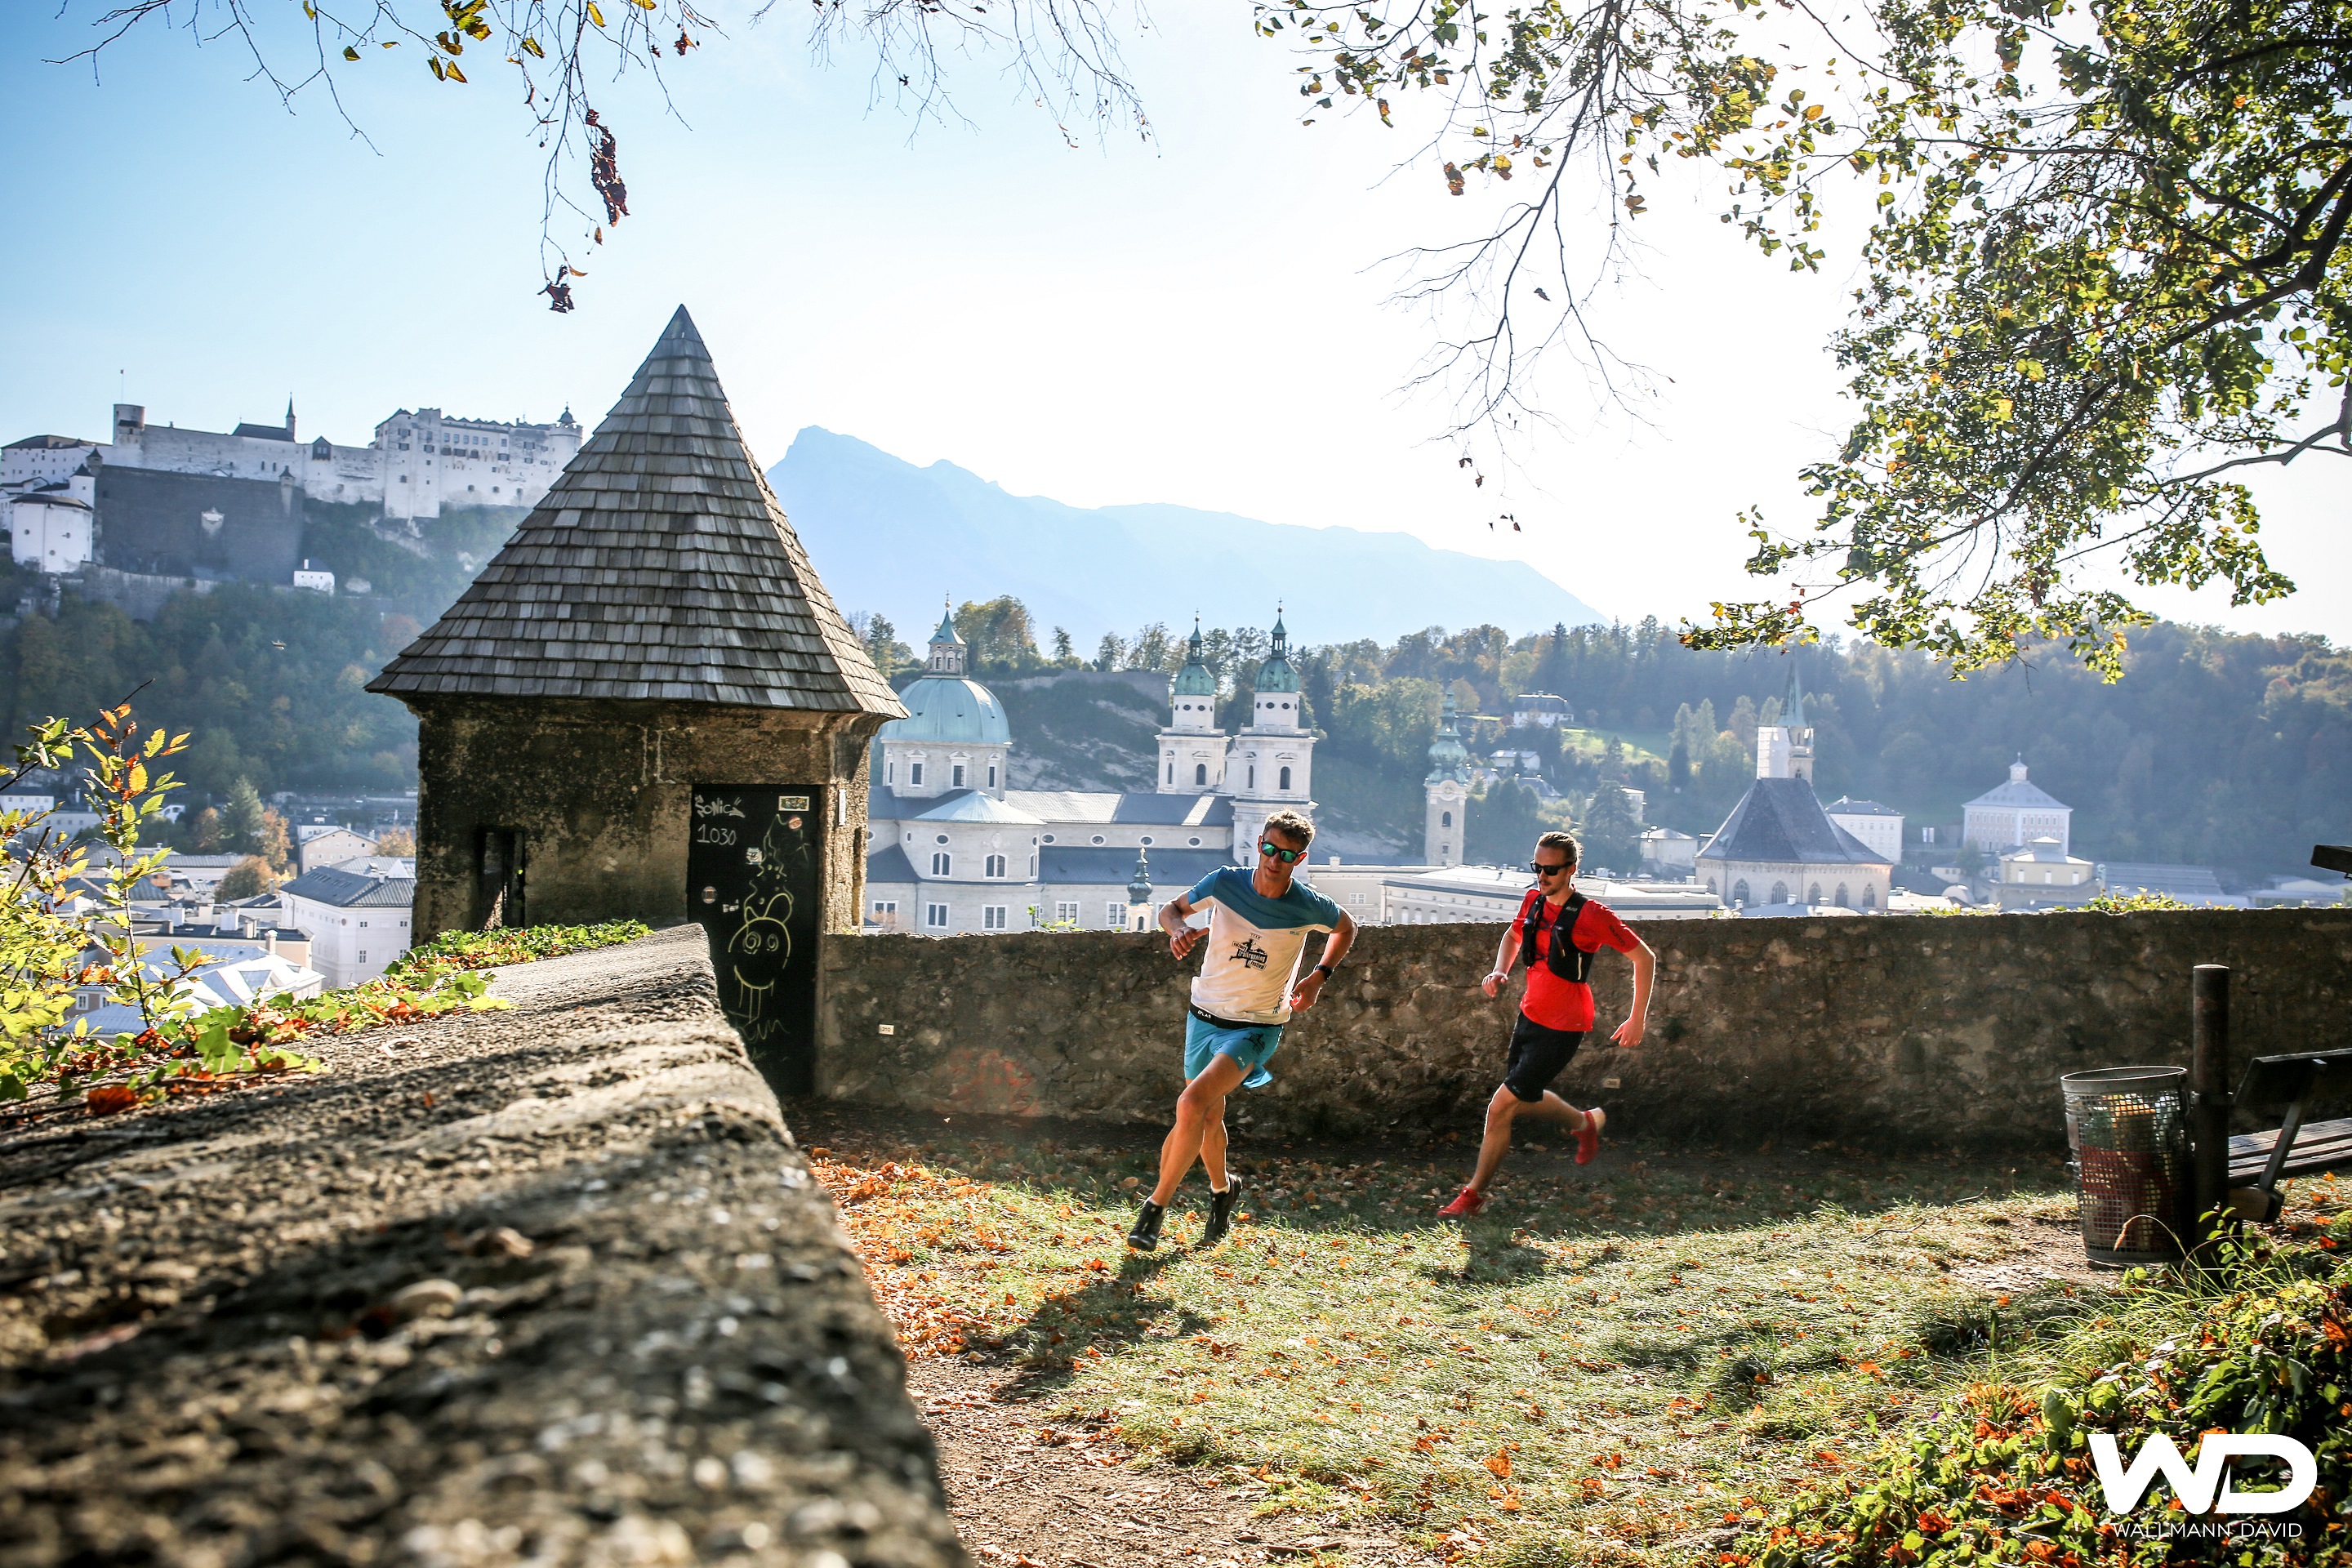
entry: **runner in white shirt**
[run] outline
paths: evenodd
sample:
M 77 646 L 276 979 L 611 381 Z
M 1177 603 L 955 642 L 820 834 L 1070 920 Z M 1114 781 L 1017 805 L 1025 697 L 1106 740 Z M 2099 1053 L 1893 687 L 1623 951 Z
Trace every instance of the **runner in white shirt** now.
M 1213 1245 L 1228 1232 L 1239 1193 L 1225 1166 L 1224 1100 L 1235 1087 L 1258 1088 L 1272 1080 L 1265 1064 L 1279 1047 L 1282 1028 L 1293 1013 L 1311 1006 L 1355 938 L 1356 924 L 1336 903 L 1295 877 L 1315 833 L 1312 824 L 1291 811 L 1270 816 L 1262 830 L 1255 870 L 1223 867 L 1160 909 L 1159 919 L 1178 960 L 1206 940 L 1206 956 L 1192 987 L 1185 1053 L 1186 1088 L 1179 1098 L 1174 1125 L 1163 1144 L 1160 1180 L 1128 1238 L 1139 1251 L 1156 1248 L 1166 1207 L 1196 1158 L 1205 1163 L 1213 1201 L 1200 1245 Z M 1296 976 L 1308 934 L 1329 931 L 1320 962 L 1302 981 Z M 1186 925 L 1187 918 L 1205 906 L 1212 919 L 1205 931 Z

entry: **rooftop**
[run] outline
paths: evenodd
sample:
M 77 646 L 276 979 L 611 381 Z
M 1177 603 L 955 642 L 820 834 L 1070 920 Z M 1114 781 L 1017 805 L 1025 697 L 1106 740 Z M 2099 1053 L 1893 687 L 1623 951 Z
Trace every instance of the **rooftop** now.
M 393 858 L 362 858 L 344 864 L 310 871 L 281 885 L 280 896 L 298 897 L 336 908 L 408 908 L 413 904 L 415 886 L 413 860 Z
M 1896 809 L 1871 800 L 1856 800 L 1842 795 L 1838 800 L 1828 805 L 1824 809 L 1830 814 L 1844 816 L 1899 817 L 1904 814 Z
M 980 791 L 969 790 L 947 796 L 941 803 L 922 813 L 916 820 L 935 823 L 991 823 L 1024 826 L 1045 826 L 1045 819 Z
M 1886 864 L 1886 858 L 1831 821 L 1807 779 L 1792 777 L 1757 778 L 1698 858 L 1706 860 L 1804 864 Z
M 678 701 L 904 717 L 905 710 L 844 620 L 745 445 L 702 339 L 681 305 L 619 401 L 506 544 L 448 611 L 369 683 L 368 689 L 403 698 L 458 695 Z

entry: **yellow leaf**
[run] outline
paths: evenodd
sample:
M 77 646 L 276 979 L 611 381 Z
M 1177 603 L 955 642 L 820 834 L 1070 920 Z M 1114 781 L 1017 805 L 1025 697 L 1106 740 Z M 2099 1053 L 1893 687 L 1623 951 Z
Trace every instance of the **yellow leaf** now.
M 343 51 L 343 57 L 346 60 L 356 61 L 360 58 L 359 53 L 354 47 L 346 46 Z
M 592 22 L 601 29 L 605 26 L 604 18 L 598 5 L 592 0 L 588 0 L 586 7 L 588 16 Z
M 535 58 L 544 58 L 544 50 L 534 38 L 526 36 L 521 41 L 521 47 Z
M 148 776 L 143 763 L 134 760 L 131 765 L 128 781 L 129 792 L 134 795 L 143 793 L 147 787 Z
M 460 83 L 465 83 L 467 79 L 464 75 L 461 69 L 453 63 L 446 68 L 447 77 Z
M 1994 399 L 1994 417 L 1997 422 L 2008 422 L 2011 419 L 2013 412 L 2013 400 L 2006 397 Z

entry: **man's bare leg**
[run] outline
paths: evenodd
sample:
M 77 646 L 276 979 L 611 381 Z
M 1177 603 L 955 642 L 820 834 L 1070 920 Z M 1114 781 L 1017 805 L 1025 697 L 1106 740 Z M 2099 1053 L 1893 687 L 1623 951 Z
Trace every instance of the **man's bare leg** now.
M 1224 1100 L 1245 1075 L 1241 1066 L 1233 1057 L 1220 1053 L 1213 1058 L 1211 1063 L 1180 1095 L 1173 1126 L 1163 1143 L 1160 1177 L 1150 1201 L 1164 1209 L 1196 1159 L 1202 1158 L 1211 1128 L 1215 1128 L 1216 1152 L 1212 1175 L 1222 1177 L 1225 1142 L 1223 1116 Z
M 1202 1162 L 1213 1191 L 1223 1191 L 1228 1184 L 1226 1158 L 1228 1138 L 1223 1116 L 1224 1103 L 1222 1100 L 1204 1128 L 1201 1154 Z
M 1483 1195 L 1511 1144 L 1511 1126 L 1520 1115 L 1564 1121 L 1574 1129 L 1584 1125 L 1585 1113 L 1564 1101 L 1555 1093 L 1546 1089 L 1541 1101 L 1523 1101 L 1507 1086 L 1499 1087 L 1488 1106 L 1478 1160 L 1468 1188 Z

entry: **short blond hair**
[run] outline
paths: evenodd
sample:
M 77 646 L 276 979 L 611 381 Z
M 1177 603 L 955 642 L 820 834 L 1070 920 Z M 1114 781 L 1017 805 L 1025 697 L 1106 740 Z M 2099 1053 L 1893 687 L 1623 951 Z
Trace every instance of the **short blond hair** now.
M 1261 833 L 1280 832 L 1302 848 L 1311 845 L 1316 830 L 1311 821 L 1296 812 L 1286 808 L 1271 814 L 1262 825 Z

